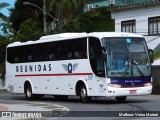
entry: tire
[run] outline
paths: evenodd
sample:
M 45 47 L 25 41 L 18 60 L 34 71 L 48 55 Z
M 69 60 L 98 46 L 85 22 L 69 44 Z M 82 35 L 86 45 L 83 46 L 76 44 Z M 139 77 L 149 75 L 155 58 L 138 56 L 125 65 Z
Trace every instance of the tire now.
M 86 87 L 85 86 L 81 86 L 80 89 L 80 98 L 82 103 L 86 103 L 90 101 L 91 99 L 91 97 L 88 97 Z
M 27 84 L 25 87 L 25 95 L 28 100 L 31 100 L 35 98 L 35 97 L 32 93 L 32 89 L 30 84 Z
M 127 96 L 122 96 L 118 97 L 115 97 L 117 101 L 117 102 L 122 103 L 124 103 L 126 100 Z

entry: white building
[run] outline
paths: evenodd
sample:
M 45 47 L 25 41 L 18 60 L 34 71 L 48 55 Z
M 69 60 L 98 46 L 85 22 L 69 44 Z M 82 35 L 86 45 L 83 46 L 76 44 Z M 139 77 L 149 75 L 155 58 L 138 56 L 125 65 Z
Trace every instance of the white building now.
M 112 14 L 112 18 L 115 19 L 115 31 L 118 32 L 130 32 L 140 34 L 145 36 L 148 46 L 151 49 L 156 50 L 155 48 L 159 45 L 160 41 L 160 0 L 153 0 L 152 2 L 142 3 L 137 4 L 133 5 L 124 6 L 118 7 L 113 7 L 111 10 Z
M 112 15 L 112 19 L 115 19 L 115 31 L 118 32 L 130 32 L 140 34 L 145 36 L 149 49 L 151 49 L 155 51 L 153 52 L 160 51 L 160 0 L 152 0 L 151 2 L 147 2 L 131 5 L 126 6 L 116 7 L 111 8 Z M 154 61 L 153 65 L 160 65 L 160 59 L 155 61 Z

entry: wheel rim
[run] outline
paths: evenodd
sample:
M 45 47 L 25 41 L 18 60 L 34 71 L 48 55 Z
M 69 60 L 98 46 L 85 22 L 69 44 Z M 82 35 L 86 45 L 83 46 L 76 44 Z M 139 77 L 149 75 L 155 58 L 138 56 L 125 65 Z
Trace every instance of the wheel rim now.
M 27 91 L 27 97 L 29 97 L 30 98 L 32 93 L 30 88 L 28 86 Z
M 81 89 L 81 97 L 83 101 L 86 97 L 86 91 L 83 87 L 83 89 Z

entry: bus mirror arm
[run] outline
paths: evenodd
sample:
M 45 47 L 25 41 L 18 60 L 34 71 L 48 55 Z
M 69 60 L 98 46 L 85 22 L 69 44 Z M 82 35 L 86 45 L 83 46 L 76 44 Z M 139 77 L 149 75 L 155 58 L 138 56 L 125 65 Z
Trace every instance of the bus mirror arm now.
M 102 47 L 102 57 L 105 62 L 107 58 L 107 52 L 105 48 L 106 47 Z
M 153 51 L 154 50 L 150 49 L 148 50 L 151 63 L 153 63 Z

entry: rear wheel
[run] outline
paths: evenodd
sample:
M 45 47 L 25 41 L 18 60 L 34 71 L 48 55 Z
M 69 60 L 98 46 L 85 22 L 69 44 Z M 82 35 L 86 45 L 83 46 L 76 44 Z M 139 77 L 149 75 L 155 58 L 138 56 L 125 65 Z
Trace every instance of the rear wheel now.
M 80 89 L 80 96 L 81 102 L 86 103 L 90 101 L 91 99 L 91 97 L 88 97 L 86 87 L 85 86 L 81 86 Z
M 26 97 L 28 100 L 32 100 L 34 97 L 34 95 L 32 93 L 32 89 L 30 84 L 27 84 L 25 87 L 25 91 L 24 89 Z
M 122 96 L 118 97 L 115 97 L 117 101 L 117 102 L 122 103 L 124 103 L 126 100 L 127 96 Z

